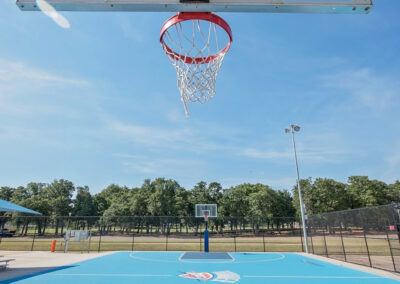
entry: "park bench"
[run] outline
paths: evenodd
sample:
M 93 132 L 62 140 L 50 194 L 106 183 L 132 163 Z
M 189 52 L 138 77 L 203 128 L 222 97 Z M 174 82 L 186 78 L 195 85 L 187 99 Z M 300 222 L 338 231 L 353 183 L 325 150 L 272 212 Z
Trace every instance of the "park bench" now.
M 10 261 L 14 261 L 14 259 L 7 259 L 5 260 L 0 260 L 0 271 L 3 271 L 7 269 L 8 264 Z

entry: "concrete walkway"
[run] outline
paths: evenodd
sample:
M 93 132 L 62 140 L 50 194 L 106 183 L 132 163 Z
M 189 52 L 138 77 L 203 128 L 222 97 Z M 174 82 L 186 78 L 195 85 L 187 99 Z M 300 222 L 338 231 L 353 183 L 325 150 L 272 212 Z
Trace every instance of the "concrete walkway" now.
M 25 275 L 31 274 L 45 270 L 47 270 L 62 266 L 74 264 L 74 263 L 95 258 L 114 253 L 115 252 L 87 253 L 68 253 L 66 254 L 58 252 L 54 253 L 38 251 L 31 252 L 15 251 L 0 251 L 0 260 L 14 259 L 14 261 L 10 261 L 6 271 L 0 271 L 0 281 Z

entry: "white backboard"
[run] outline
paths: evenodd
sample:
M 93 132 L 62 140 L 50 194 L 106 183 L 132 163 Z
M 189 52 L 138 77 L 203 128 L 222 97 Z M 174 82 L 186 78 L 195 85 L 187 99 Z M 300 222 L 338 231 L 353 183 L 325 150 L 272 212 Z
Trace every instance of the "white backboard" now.
M 195 207 L 195 217 L 199 218 L 203 218 L 204 217 L 204 213 L 208 213 L 208 218 L 213 218 L 217 217 L 217 204 L 196 204 Z

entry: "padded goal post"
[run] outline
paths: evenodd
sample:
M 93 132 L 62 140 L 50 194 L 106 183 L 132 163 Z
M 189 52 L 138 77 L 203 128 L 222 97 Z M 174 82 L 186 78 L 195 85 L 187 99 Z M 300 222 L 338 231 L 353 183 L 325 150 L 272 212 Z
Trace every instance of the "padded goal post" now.
M 46 0 L 51 5 L 58 11 L 103 11 L 148 12 L 230 12 L 249 13 L 253 12 L 258 13 L 309 13 L 350 14 L 365 14 L 369 12 L 373 5 L 372 0 L 311 0 L 307 1 L 289 0 L 254 0 L 250 1 L 246 0 L 209 0 L 209 2 L 202 0 L 199 1 L 177 0 L 83 0 Z M 21 10 L 26 11 L 41 11 L 34 0 L 16 0 L 16 3 Z

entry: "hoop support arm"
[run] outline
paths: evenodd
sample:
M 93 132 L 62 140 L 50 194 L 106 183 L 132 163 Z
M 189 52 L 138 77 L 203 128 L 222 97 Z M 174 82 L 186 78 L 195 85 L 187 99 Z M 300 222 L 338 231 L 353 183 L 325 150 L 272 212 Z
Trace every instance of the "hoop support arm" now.
M 373 5 L 372 0 L 340 0 L 303 1 L 301 2 L 294 0 L 210 0 L 210 3 L 198 2 L 182 2 L 179 0 L 46 0 L 51 5 L 58 11 L 100 11 L 151 12 L 233 12 L 250 13 L 254 12 L 259 13 L 309 13 L 348 14 L 368 14 Z M 40 11 L 36 4 L 36 0 L 16 0 L 17 6 L 23 11 Z

